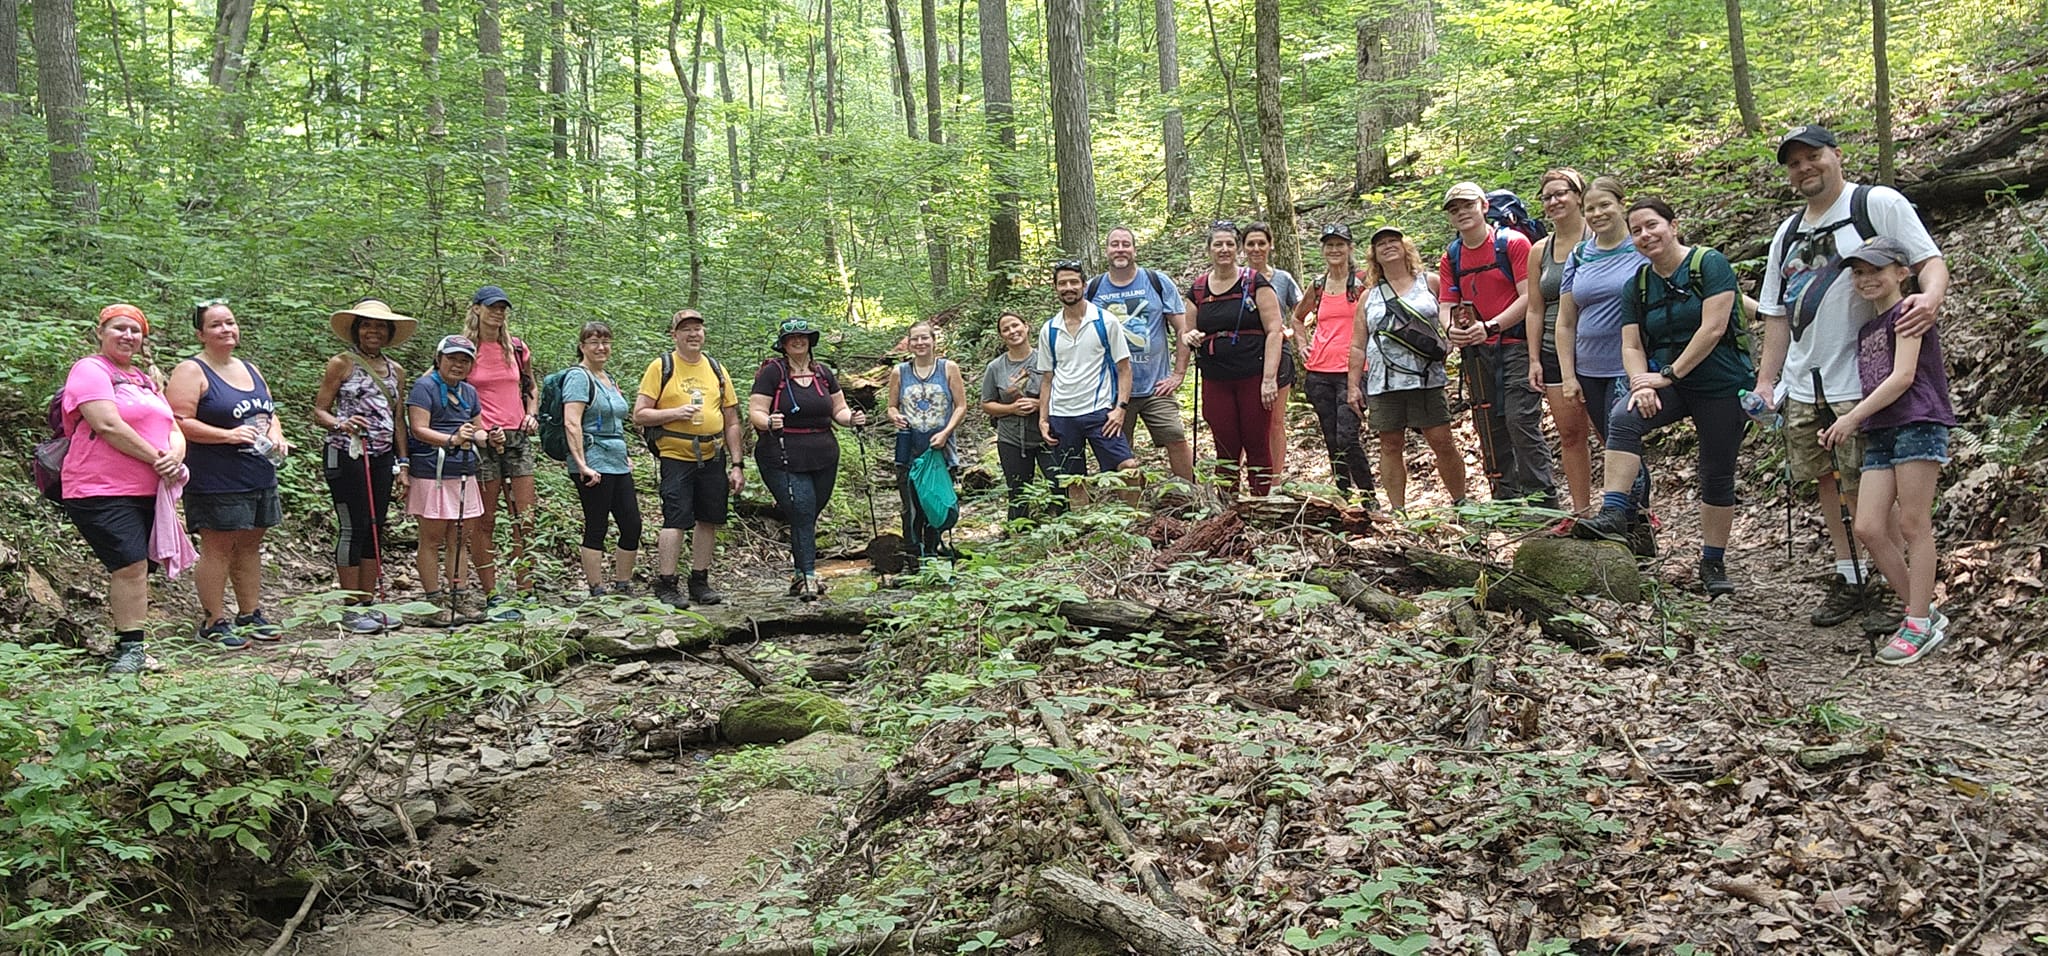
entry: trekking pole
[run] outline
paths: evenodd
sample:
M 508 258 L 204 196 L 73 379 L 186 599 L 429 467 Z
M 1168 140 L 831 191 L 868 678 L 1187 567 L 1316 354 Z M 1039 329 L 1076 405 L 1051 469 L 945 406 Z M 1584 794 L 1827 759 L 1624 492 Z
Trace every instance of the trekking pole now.
M 873 493 L 872 462 L 865 440 L 865 425 L 854 428 L 860 453 L 860 461 L 870 527 L 870 540 L 880 536 Z
M 381 533 L 378 527 L 377 516 L 377 505 L 372 476 L 371 458 L 366 443 L 361 457 L 363 472 L 366 509 L 366 518 L 372 539 L 372 552 L 376 555 L 378 568 L 374 589 L 375 603 L 382 603 L 385 599 L 385 591 L 383 571 L 383 557 L 381 545 Z
M 1846 494 L 1840 485 L 1842 472 L 1837 447 L 1829 445 L 1830 466 L 1837 485 L 1838 503 L 1853 572 L 1853 582 L 1860 596 L 1866 589 L 1866 584 L 1855 542 L 1854 519 Z M 1816 366 L 1810 369 L 1815 395 L 1817 421 L 1824 432 L 1839 420 L 1828 401 L 1820 369 Z
M 462 588 L 462 558 L 466 513 L 466 493 L 460 477 L 457 483 L 458 498 L 451 557 L 445 566 L 448 578 L 446 591 L 449 615 L 447 628 L 451 633 L 456 625 L 457 614 L 455 610 Z M 447 446 L 443 446 L 439 451 L 436 470 L 436 481 L 444 474 Z
M 1193 468 L 1193 463 L 1199 460 L 1199 434 L 1202 421 L 1200 414 L 1201 374 L 1198 365 L 1193 365 L 1192 360 L 1194 386 L 1192 419 L 1190 427 L 1191 449 L 1190 447 L 1191 469 Z

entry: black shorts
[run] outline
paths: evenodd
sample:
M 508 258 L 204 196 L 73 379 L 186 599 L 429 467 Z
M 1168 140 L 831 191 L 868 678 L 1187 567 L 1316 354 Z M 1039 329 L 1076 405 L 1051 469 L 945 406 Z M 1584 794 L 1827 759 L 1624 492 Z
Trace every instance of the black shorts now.
M 664 457 L 659 459 L 661 497 L 664 529 L 691 529 L 697 524 L 723 525 L 727 522 L 730 487 L 726 478 L 726 454 L 722 451 L 712 459 L 700 461 L 683 461 Z
M 1542 372 L 1542 382 L 1546 387 L 1561 387 L 1563 383 L 1563 375 L 1558 354 L 1553 348 L 1540 348 L 1539 356 Z
M 1288 388 L 1297 383 L 1297 353 L 1292 339 L 1283 339 L 1283 355 L 1276 374 L 1276 388 Z
M 211 494 L 186 494 L 183 499 L 187 529 L 194 532 L 207 531 L 235 532 L 274 527 L 282 521 L 280 496 L 277 487 L 271 487 L 252 491 Z
M 156 496 L 104 496 L 64 500 L 65 509 L 94 554 L 108 571 L 116 571 L 147 559 L 149 538 L 155 520 Z

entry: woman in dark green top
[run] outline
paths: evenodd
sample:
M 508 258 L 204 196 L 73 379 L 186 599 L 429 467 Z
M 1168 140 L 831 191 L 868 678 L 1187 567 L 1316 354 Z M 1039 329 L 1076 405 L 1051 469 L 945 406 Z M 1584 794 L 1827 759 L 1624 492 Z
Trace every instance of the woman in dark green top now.
M 1711 597 L 1734 592 L 1723 563 L 1735 507 L 1735 463 L 1746 421 L 1737 393 L 1755 383 L 1754 365 L 1740 345 L 1737 280 L 1726 258 L 1716 250 L 1684 246 L 1675 229 L 1675 214 L 1664 200 L 1651 198 L 1632 204 L 1627 217 L 1636 249 L 1649 259 L 1624 295 L 1623 361 L 1629 375 L 1628 415 L 1618 411 L 1610 423 L 1605 457 L 1603 505 L 1598 515 L 1574 525 L 1575 536 L 1625 541 L 1630 487 L 1641 464 L 1642 436 L 1682 418 L 1692 418 L 1699 435 L 1698 467 L 1703 543 L 1699 568 L 1701 583 Z

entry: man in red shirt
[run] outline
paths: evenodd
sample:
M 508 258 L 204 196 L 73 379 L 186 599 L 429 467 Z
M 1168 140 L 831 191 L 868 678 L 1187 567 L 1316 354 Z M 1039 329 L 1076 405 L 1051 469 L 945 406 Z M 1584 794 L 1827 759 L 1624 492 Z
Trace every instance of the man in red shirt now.
M 1534 497 L 1543 507 L 1558 507 L 1549 446 L 1541 428 L 1542 394 L 1529 387 L 1526 336 L 1522 327 L 1530 241 L 1517 231 L 1492 227 L 1486 217 L 1486 193 L 1474 182 L 1460 182 L 1447 192 L 1442 207 L 1458 235 L 1439 263 L 1439 300 L 1452 317 L 1448 332 L 1451 344 L 1461 347 L 1461 377 L 1475 414 L 1484 463 L 1496 500 Z

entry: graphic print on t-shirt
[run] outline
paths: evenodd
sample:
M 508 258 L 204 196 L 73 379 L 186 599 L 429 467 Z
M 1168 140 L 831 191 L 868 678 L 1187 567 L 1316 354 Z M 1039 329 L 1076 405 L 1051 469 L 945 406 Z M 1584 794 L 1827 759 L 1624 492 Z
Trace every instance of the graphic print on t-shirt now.
M 944 426 L 948 416 L 946 407 L 948 398 L 946 382 L 942 376 L 933 375 L 932 380 L 921 380 L 907 376 L 902 384 L 903 405 L 902 410 L 911 430 L 922 432 L 935 432 Z
M 1788 307 L 1789 321 L 1793 339 L 1799 339 L 1815 319 L 1828 290 L 1845 271 L 1835 238 L 1836 228 L 1854 228 L 1844 222 L 1796 232 L 1782 268 L 1782 303 Z

